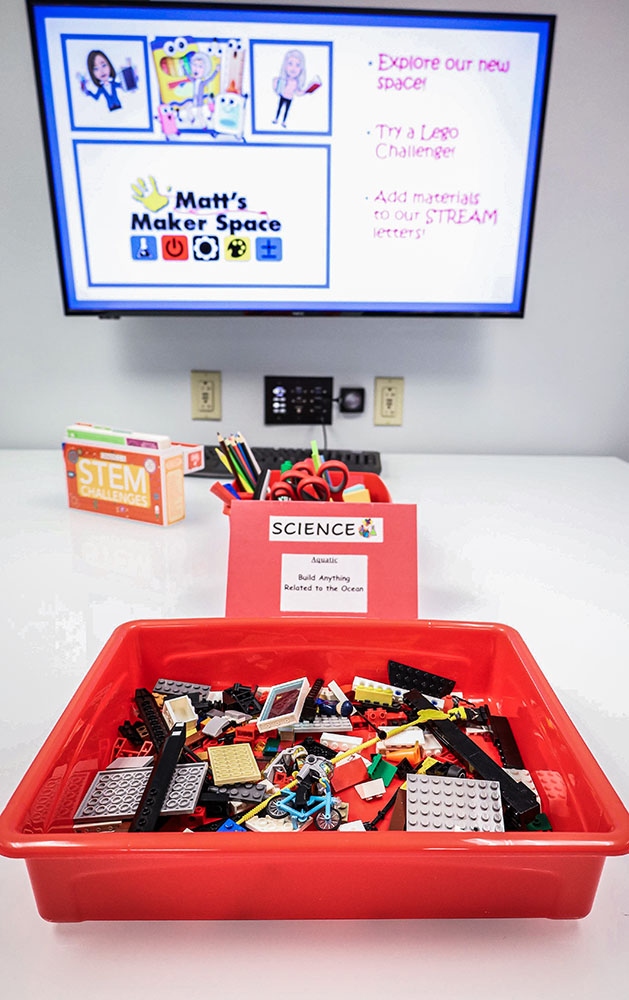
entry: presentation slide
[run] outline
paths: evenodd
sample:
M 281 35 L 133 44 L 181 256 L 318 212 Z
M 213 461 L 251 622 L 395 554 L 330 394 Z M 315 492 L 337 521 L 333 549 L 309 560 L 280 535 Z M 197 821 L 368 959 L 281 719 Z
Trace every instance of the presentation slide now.
M 309 12 L 283 8 L 274 13 L 229 8 L 63 7 L 41 4 L 33 14 L 68 308 L 91 311 L 268 309 L 518 313 L 523 297 L 549 47 L 549 22 L 527 19 Z

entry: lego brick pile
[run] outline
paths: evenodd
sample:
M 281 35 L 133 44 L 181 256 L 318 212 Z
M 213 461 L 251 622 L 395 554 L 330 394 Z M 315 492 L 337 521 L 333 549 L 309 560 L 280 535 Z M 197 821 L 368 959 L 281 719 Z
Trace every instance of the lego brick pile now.
M 323 831 L 498 832 L 513 830 L 541 831 L 551 829 L 540 795 L 521 758 L 508 718 L 492 714 L 488 705 L 455 691 L 456 681 L 390 659 L 387 684 L 359 676 L 343 686 L 332 680 L 300 678 L 267 688 L 249 687 L 238 682 L 219 692 L 207 685 L 161 678 L 151 690 L 136 689 L 129 718 L 121 720 L 109 765 L 94 776 L 74 815 L 73 827 L 76 832 L 300 832 L 307 829 Z

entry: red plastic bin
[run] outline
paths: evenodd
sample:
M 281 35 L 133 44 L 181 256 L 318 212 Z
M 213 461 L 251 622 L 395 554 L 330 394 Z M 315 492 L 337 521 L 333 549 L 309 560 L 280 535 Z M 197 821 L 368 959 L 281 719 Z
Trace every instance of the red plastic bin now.
M 347 485 L 351 486 L 361 483 L 370 491 L 371 502 L 384 503 L 392 503 L 391 496 L 383 480 L 376 473 L 367 473 L 350 472 Z M 269 487 L 279 481 L 281 474 L 280 470 L 272 470 L 269 479 Z M 253 500 L 253 494 L 239 491 L 239 497 L 243 500 Z M 341 493 L 332 495 L 331 501 L 337 503 L 344 503 Z M 229 516 L 231 505 L 224 505 L 223 512 Z M 238 491 L 239 483 L 233 481 L 231 485 Z
M 53 922 L 104 919 L 515 917 L 579 918 L 591 909 L 605 857 L 629 852 L 629 815 L 563 710 L 518 633 L 503 625 L 421 621 L 391 622 L 330 618 L 277 620 L 207 619 L 133 622 L 120 626 L 109 639 L 0 818 L 0 851 L 8 856 L 25 858 L 40 914 Z M 151 688 L 159 677 L 209 683 L 216 689 L 234 681 L 267 685 L 298 675 L 350 682 L 355 673 L 384 681 L 389 657 L 454 678 L 468 697 L 483 697 L 494 711 L 509 718 L 524 761 L 539 786 L 554 831 L 533 833 L 323 833 L 306 831 L 298 834 L 72 833 L 72 817 L 95 771 L 108 763 L 118 723 L 127 716 L 136 686 Z

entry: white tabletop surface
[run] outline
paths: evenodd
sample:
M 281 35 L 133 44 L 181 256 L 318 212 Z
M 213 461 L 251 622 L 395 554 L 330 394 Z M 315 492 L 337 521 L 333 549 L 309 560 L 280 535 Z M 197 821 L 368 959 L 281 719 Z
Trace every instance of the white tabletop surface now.
M 274 997 L 446 998 L 529 997 L 589 998 L 621 993 L 626 981 L 629 938 L 629 863 L 626 857 L 607 859 L 592 913 L 582 921 L 518 920 L 134 923 L 48 924 L 38 917 L 24 862 L 0 858 L 0 960 L 3 980 L 12 998 L 104 1000 L 151 996 Z M 613 458 L 384 456 L 383 474 L 394 500 L 418 503 L 420 617 L 505 622 L 518 629 L 594 755 L 624 801 L 629 803 L 629 465 Z M 0 810 L 5 804 L 110 633 L 119 623 L 136 618 L 223 616 L 229 525 L 206 480 L 186 480 L 186 520 L 168 529 L 68 510 L 61 453 L 46 451 L 0 451 L 0 563 L 2 567 L 3 675 L 0 702 Z

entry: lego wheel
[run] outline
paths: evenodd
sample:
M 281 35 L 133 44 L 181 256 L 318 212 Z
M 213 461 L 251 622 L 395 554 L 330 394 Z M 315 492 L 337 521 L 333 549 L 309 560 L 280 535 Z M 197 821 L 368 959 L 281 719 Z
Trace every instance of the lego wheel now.
M 331 809 L 329 819 L 326 820 L 325 811 L 323 810 L 315 815 L 314 821 L 317 828 L 322 831 L 336 831 L 342 822 L 341 814 L 335 809 Z
M 274 819 L 283 819 L 287 814 L 275 797 L 268 802 L 266 811 L 269 816 Z

